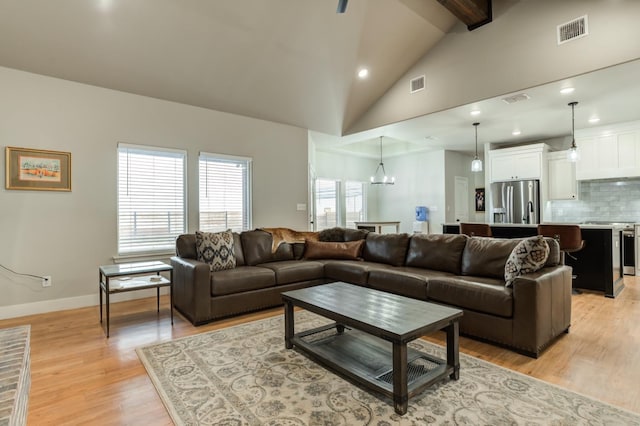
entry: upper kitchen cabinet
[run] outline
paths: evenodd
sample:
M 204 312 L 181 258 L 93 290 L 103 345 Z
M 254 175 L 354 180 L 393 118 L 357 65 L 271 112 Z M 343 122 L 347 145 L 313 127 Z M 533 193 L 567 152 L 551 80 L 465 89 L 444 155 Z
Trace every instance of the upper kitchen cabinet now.
M 633 122 L 576 131 L 576 142 L 580 156 L 576 165 L 576 180 L 583 180 L 630 177 L 640 176 L 640 122 Z
M 543 175 L 543 159 L 548 147 L 546 144 L 534 144 L 525 146 L 493 150 L 489 151 L 490 165 L 490 182 L 532 179 L 540 179 Z
M 572 162 L 567 159 L 566 151 L 552 152 L 547 154 L 548 170 L 548 200 L 576 200 L 578 198 L 575 163 Z

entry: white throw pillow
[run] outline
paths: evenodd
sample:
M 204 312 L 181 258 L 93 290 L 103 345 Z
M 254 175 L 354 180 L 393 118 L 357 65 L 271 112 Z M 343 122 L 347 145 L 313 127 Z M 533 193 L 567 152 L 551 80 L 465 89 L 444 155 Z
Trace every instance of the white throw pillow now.
M 229 229 L 228 231 L 213 233 L 196 231 L 196 240 L 197 260 L 205 262 L 210 264 L 211 271 L 218 271 L 235 268 L 236 264 L 234 249 L 234 241 L 233 234 Z
M 511 286 L 517 277 L 521 275 L 537 271 L 543 267 L 549 255 L 550 250 L 548 245 L 543 236 L 537 236 L 522 240 L 512 251 L 505 265 L 505 276 L 506 286 Z

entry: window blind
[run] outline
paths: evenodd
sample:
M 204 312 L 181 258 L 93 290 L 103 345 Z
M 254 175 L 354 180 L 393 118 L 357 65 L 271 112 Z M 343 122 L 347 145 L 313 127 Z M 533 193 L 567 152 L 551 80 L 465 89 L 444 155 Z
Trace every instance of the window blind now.
M 235 157 L 216 154 L 201 153 L 199 159 L 199 229 L 203 231 L 217 232 L 229 229 L 238 232 L 250 229 L 251 225 L 251 159 L 244 157 Z
M 315 184 L 315 230 L 321 230 L 333 227 L 338 226 L 338 195 L 339 181 L 331 179 L 325 179 L 317 178 Z
M 347 181 L 345 183 L 346 224 L 346 227 L 351 228 L 356 228 L 355 222 L 367 221 L 365 213 L 366 212 L 365 197 L 365 186 L 363 182 Z
M 176 236 L 186 232 L 186 208 L 185 185 L 186 151 L 122 144 L 118 144 L 118 254 L 131 254 L 174 251 Z

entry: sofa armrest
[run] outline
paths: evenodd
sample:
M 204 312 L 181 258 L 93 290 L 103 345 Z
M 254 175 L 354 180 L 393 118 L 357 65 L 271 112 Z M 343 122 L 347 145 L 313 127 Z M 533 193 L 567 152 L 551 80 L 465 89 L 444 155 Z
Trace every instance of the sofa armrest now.
M 210 264 L 192 259 L 175 256 L 171 258 L 171 263 L 174 269 L 173 274 L 173 290 L 174 306 L 195 325 L 207 321 L 211 316 L 210 300 L 211 296 L 210 273 Z
M 564 264 L 552 267 L 546 267 L 534 273 L 526 274 L 516 278 L 513 284 L 514 312 L 513 319 L 513 334 L 514 346 L 518 347 L 537 355 L 556 337 L 569 329 L 571 317 L 572 268 Z

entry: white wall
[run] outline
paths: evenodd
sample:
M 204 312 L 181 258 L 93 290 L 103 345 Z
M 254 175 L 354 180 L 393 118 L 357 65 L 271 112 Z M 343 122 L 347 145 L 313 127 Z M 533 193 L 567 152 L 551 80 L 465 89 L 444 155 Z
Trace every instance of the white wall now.
M 18 272 L 52 276 L 53 287 L 43 289 L 39 280 L 18 276 L 0 269 L 0 307 L 33 304 L 41 311 L 49 306 L 67 306 L 58 299 L 74 298 L 76 304 L 98 303 L 98 265 L 111 263 L 116 251 L 116 203 L 117 143 L 122 142 L 184 149 L 188 151 L 188 231 L 197 230 L 198 206 L 197 164 L 200 151 L 253 157 L 253 227 L 278 226 L 307 229 L 306 211 L 296 211 L 296 203 L 307 203 L 307 130 L 303 129 L 75 83 L 0 67 L 0 139 L 3 145 L 72 152 L 72 192 L 14 191 L 0 189 L 0 263 Z
M 389 174 L 396 175 L 396 184 L 392 186 L 377 186 L 372 189 L 378 196 L 378 206 L 379 212 L 377 217 L 370 217 L 370 220 L 389 221 L 400 221 L 400 232 L 412 233 L 412 226 L 415 219 L 415 206 L 427 206 L 429 210 L 430 233 L 442 233 L 442 225 L 445 220 L 445 152 L 441 150 L 416 153 L 409 155 L 389 158 L 385 160 L 385 166 Z
M 384 94 L 346 133 L 353 133 L 493 97 L 532 87 L 632 60 L 640 57 L 640 27 L 636 22 L 640 12 L 640 0 L 532 0 L 526 1 L 494 0 L 493 22 L 470 32 L 461 22 L 452 30 Z M 556 26 L 588 14 L 589 36 L 557 46 Z M 408 89 L 410 79 L 423 74 L 426 76 L 426 89 L 411 95 Z

